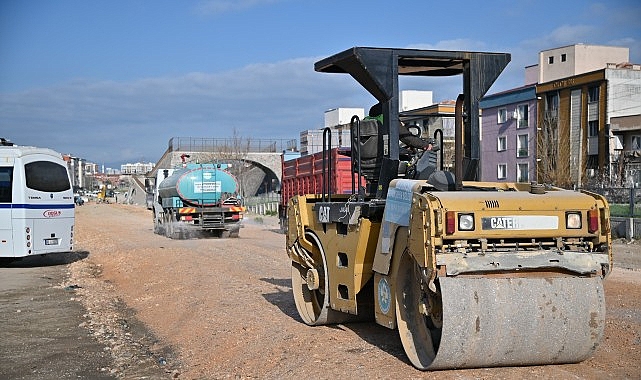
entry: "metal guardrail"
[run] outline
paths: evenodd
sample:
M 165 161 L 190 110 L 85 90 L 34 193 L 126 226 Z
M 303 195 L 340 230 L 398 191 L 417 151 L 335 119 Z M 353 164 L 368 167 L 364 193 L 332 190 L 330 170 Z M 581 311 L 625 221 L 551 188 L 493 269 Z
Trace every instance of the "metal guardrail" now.
M 641 219 L 637 218 L 619 217 L 611 217 L 610 222 L 611 226 L 612 238 L 624 238 L 628 240 L 632 239 L 637 240 L 641 239 Z
M 276 203 L 280 202 L 280 194 L 273 192 L 254 196 L 245 197 L 243 200 L 243 204 L 246 206 L 253 206 L 258 204 L 271 203 L 275 202 Z
M 610 206 L 610 224 L 613 238 L 641 239 L 641 188 L 632 188 L 594 187 L 592 188 L 582 188 L 584 189 L 604 196 L 607 200 Z
M 169 151 L 211 152 L 244 153 L 275 153 L 296 148 L 296 140 L 288 139 L 262 139 L 240 138 L 205 138 L 183 137 L 174 137 L 169 140 Z
M 278 213 L 278 208 L 280 200 L 280 194 L 276 193 L 269 193 L 255 196 L 247 197 L 243 199 L 243 205 L 247 207 L 248 212 L 260 215 L 265 215 L 269 214 L 274 215 Z
M 606 188 L 597 187 L 593 188 L 582 188 L 584 189 L 604 196 L 610 205 L 611 215 L 623 217 L 641 217 L 641 188 L 614 188 L 610 187 Z

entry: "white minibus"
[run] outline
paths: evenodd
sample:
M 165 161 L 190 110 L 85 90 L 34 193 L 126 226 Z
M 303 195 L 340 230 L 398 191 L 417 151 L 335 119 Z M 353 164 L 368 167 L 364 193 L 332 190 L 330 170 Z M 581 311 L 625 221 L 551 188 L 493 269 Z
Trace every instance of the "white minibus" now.
M 3 139 L 0 145 L 0 262 L 29 256 L 73 251 L 73 237 L 75 216 L 74 199 L 66 164 L 61 155 L 50 149 L 20 146 L 15 146 Z

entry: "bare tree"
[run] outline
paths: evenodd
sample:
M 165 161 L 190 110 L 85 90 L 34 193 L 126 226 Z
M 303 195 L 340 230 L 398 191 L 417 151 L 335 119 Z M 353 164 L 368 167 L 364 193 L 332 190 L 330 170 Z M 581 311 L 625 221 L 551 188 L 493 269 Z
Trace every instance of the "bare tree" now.
M 252 169 L 253 165 L 247 158 L 252 146 L 252 139 L 243 137 L 239 133 L 235 127 L 232 132 L 232 137 L 222 140 L 216 148 L 215 156 L 220 161 L 231 165 L 230 172 L 235 175 L 239 183 L 239 194 L 243 199 L 247 196 L 248 178 L 247 172 Z
M 570 175 L 570 147 L 563 129 L 555 112 L 546 111 L 537 134 L 537 173 L 539 182 L 567 188 L 572 186 L 572 179 Z M 583 162 L 580 167 L 584 167 Z

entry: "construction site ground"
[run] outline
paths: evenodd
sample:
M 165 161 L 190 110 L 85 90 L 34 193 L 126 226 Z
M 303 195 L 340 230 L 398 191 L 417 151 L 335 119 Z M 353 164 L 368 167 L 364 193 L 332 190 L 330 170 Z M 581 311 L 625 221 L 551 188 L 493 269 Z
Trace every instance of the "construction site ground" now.
M 76 208 L 76 243 L 74 252 L 54 257 L 34 257 L 0 267 L 0 317 L 4 321 L 0 333 L 0 378 L 23 379 L 93 378 L 196 379 L 232 378 L 301 379 L 365 378 L 494 379 L 532 378 L 543 379 L 641 379 L 641 244 L 618 241 L 614 244 L 615 269 L 605 283 L 607 310 L 605 336 L 592 358 L 576 364 L 421 372 L 413 368 L 405 356 L 398 334 L 372 322 L 329 326 L 308 327 L 299 318 L 292 296 L 290 265 L 285 249 L 285 236 L 279 233 L 275 217 L 247 216 L 239 238 L 174 240 L 154 234 L 151 212 L 140 206 L 89 203 Z

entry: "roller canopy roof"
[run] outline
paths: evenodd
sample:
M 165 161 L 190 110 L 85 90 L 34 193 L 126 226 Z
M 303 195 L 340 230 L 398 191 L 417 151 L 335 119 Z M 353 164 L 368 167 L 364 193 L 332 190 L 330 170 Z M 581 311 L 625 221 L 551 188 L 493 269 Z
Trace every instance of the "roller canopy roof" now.
M 315 71 L 330 73 L 349 73 L 375 97 L 380 101 L 384 101 L 394 96 L 391 92 L 395 78 L 399 75 L 426 76 L 449 76 L 461 74 L 475 79 L 472 85 L 476 91 L 468 95 L 478 99 L 484 95 L 512 58 L 509 53 L 499 53 L 454 51 L 358 47 L 354 47 L 317 62 L 315 66 Z
M 479 121 L 479 102 L 512 58 L 509 53 L 502 53 L 406 49 L 359 47 L 354 47 L 314 63 L 317 72 L 334 73 L 348 73 L 355 79 L 382 104 L 384 121 L 379 133 L 389 137 L 389 142 L 398 141 L 398 123 L 389 120 L 398 120 L 398 75 L 417 76 L 450 76 L 462 74 L 463 79 L 463 87 L 461 92 L 464 96 L 463 104 L 466 116 L 463 127 L 463 142 L 464 160 L 474 163 L 479 161 L 480 130 Z M 389 159 L 398 159 L 398 144 L 389 143 L 387 151 Z M 477 177 L 473 168 L 465 179 L 471 180 Z

